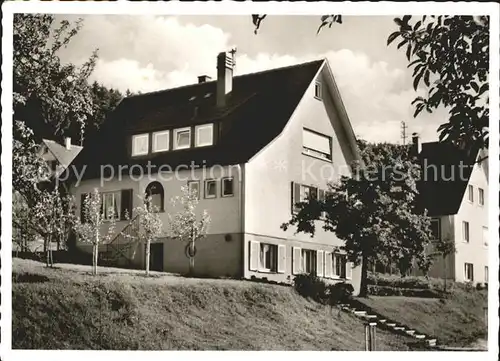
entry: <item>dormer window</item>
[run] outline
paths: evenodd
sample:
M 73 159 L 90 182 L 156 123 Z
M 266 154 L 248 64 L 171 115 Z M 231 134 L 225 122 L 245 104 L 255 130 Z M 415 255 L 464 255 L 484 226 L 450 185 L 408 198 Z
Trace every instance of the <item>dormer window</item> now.
M 187 127 L 188 128 L 183 128 L 175 129 L 174 132 L 174 149 L 183 149 L 190 148 L 191 144 L 191 128 Z
M 132 137 L 132 156 L 146 155 L 149 151 L 149 134 L 137 134 Z
M 153 152 L 159 152 L 168 151 L 169 149 L 169 139 L 170 133 L 167 129 L 167 131 L 162 131 L 153 133 Z
M 321 83 L 319 82 L 315 82 L 314 95 L 315 98 L 321 100 L 322 98 L 322 90 Z
M 195 146 L 198 147 L 208 146 L 213 145 L 213 124 L 207 124 L 203 125 L 200 125 L 195 127 Z

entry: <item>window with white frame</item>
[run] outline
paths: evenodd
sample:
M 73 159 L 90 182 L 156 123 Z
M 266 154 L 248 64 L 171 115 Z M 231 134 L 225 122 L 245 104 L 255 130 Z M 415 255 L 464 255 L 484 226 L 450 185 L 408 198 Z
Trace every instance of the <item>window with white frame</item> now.
M 484 190 L 482 188 L 478 188 L 478 201 L 480 206 L 483 206 L 485 201 L 484 196 Z
M 465 221 L 462 222 L 463 242 L 469 243 L 470 239 L 469 231 L 470 225 L 469 227 L 469 222 Z
M 196 180 L 197 181 L 188 181 L 187 185 L 190 192 L 191 193 L 195 195 L 198 200 L 200 197 L 200 182 Z
M 305 202 L 311 199 L 319 199 L 319 190 L 315 187 L 292 182 L 292 212 L 297 212 L 299 208 L 297 207 L 297 203 Z M 325 193 L 323 191 L 323 196 Z
M 278 262 L 278 246 L 270 244 L 260 243 L 260 246 L 259 263 L 260 261 L 259 270 L 263 271 L 274 272 L 278 271 L 277 270 Z
M 304 273 L 311 274 L 316 274 L 317 268 L 317 251 L 313 250 L 302 249 L 302 270 Z
M 314 95 L 314 97 L 320 100 L 322 99 L 322 84 L 319 82 L 315 82 Z
M 168 130 L 166 131 L 154 132 L 153 135 L 153 152 L 158 152 L 169 151 L 170 133 Z
M 234 194 L 234 178 L 232 177 L 225 177 L 227 178 L 222 178 L 221 184 L 221 189 L 222 197 L 226 197 L 233 196 Z
M 488 227 L 484 227 L 483 225 L 482 230 L 482 238 L 484 247 L 488 247 Z
M 315 187 L 303 185 L 300 185 L 299 202 L 305 202 L 311 199 L 317 199 L 317 193 L 318 189 Z
M 174 149 L 183 149 L 190 148 L 191 144 L 191 128 L 188 127 L 184 128 L 174 129 Z
M 464 266 L 464 276 L 465 280 L 469 282 L 473 282 L 474 280 L 474 273 L 473 264 L 471 263 L 465 263 Z
M 346 268 L 347 262 L 346 255 L 342 254 L 334 253 L 332 255 L 333 260 L 332 264 L 333 276 L 337 278 L 345 278 L 346 274 Z
M 473 185 L 468 185 L 468 201 L 472 203 L 474 202 L 474 189 Z
M 149 153 L 149 134 L 138 134 L 132 136 L 132 156 L 134 156 L 145 155 Z
M 203 125 L 200 125 L 195 127 L 195 146 L 198 147 L 208 146 L 213 145 L 213 124 L 207 124 Z
M 441 239 L 440 234 L 440 219 L 436 218 L 435 219 L 431 219 L 431 231 L 433 239 L 434 240 L 439 240 Z
M 105 192 L 101 193 L 101 214 L 103 215 L 103 219 L 107 220 L 116 219 L 120 219 L 120 212 L 119 214 L 120 206 L 120 197 L 121 191 L 117 191 L 115 192 Z
M 327 136 L 307 129 L 303 129 L 303 153 L 305 154 L 314 156 L 323 159 L 328 160 L 332 160 L 331 147 L 331 138 Z
M 205 180 L 205 188 L 204 190 L 205 198 L 216 198 L 217 192 L 217 181 L 213 179 L 208 179 L 210 180 Z

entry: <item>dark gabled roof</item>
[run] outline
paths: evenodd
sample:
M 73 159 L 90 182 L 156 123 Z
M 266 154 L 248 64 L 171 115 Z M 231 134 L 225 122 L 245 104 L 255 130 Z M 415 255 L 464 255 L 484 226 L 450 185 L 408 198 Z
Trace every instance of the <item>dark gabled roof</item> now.
M 81 151 L 83 147 L 76 145 L 71 145 L 69 149 L 62 145 L 52 140 L 47 139 L 43 139 L 42 141 L 60 164 L 65 169 L 70 166 L 72 162 L 78 155 Z
M 430 216 L 436 216 L 453 215 L 458 212 L 477 158 L 478 150 L 468 152 L 448 143 L 436 142 L 422 143 L 422 149 L 419 155 L 419 159 L 422 167 L 422 172 L 421 179 L 418 184 L 420 205 L 428 210 Z
M 112 113 L 100 130 L 87 144 L 75 162 L 78 166 L 87 165 L 86 178 L 99 176 L 99 165 L 108 164 L 114 166 L 130 164 L 146 165 L 149 159 L 156 166 L 167 165 L 173 168 L 182 164 L 195 164 L 209 166 L 215 164 L 225 165 L 245 163 L 259 151 L 281 133 L 308 87 L 325 60 L 319 60 L 302 64 L 233 77 L 233 90 L 225 106 L 221 108 L 216 107 L 216 81 L 192 85 L 128 97 L 124 99 Z M 131 134 L 205 123 L 215 122 L 219 139 L 215 146 L 159 153 L 140 159 L 130 159 L 130 138 Z

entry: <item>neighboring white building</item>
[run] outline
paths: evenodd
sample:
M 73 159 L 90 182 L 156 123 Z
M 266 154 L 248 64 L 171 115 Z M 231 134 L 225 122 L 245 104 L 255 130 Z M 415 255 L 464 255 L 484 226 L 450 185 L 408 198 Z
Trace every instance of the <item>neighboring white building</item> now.
M 254 277 L 289 283 L 295 274 L 313 271 L 332 281 L 349 281 L 359 290 L 360 267 L 353 268 L 342 253 L 335 250 L 343 243 L 332 234 L 322 231 L 320 223 L 315 237 L 282 230 L 279 226 L 290 219 L 295 203 L 308 197 L 324 197 L 328 182 L 339 179 L 339 174 L 350 174 L 349 163 L 359 158 L 355 137 L 327 60 L 322 60 L 251 74 L 233 77 L 233 60 L 226 52 L 217 57 L 217 79 L 213 81 L 202 75 L 197 84 L 125 98 L 77 159 L 75 165 L 80 167 L 87 166 L 84 180 L 72 188 L 73 193 L 80 201 L 97 186 L 102 195 L 105 209 L 114 208 L 118 217 L 118 229 L 128 227 L 124 215 L 140 204 L 139 194 L 150 193 L 161 210 L 162 219 L 167 229 L 168 213 L 175 211 L 168 201 L 180 193 L 181 186 L 188 185 L 199 191 L 199 209 L 209 211 L 212 221 L 207 238 L 198 242 L 194 271 L 201 275 L 246 278 Z M 152 268 L 172 272 L 187 273 L 189 263 L 185 253 L 186 243 L 166 238 L 155 241 L 152 247 Z M 130 265 L 142 267 L 144 263 L 143 245 L 130 247 L 130 242 L 118 237 L 109 245 L 103 245 L 101 251 L 111 256 L 118 254 Z M 101 183 L 101 169 L 113 170 L 114 176 L 110 175 Z M 149 166 L 154 168 L 149 177 L 137 175 Z M 80 248 L 90 252 L 90 247 L 80 243 Z M 164 170 L 174 170 L 176 176 Z
M 434 234 L 442 239 L 448 238 L 454 241 L 457 252 L 448 256 L 444 261 L 441 257 L 437 258 L 429 272 L 429 276 L 450 279 L 460 282 L 488 283 L 488 153 L 484 150 L 467 152 L 449 144 L 436 142 L 422 144 L 419 156 L 422 163 L 422 169 L 424 178 L 419 187 L 420 195 L 423 205 L 428 211 L 431 217 Z M 418 149 L 418 137 L 414 137 L 414 144 Z

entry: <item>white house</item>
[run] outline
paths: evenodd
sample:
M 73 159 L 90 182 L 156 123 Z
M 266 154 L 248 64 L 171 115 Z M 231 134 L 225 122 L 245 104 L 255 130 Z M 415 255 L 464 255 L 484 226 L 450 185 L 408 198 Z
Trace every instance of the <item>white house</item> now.
M 175 211 L 168 200 L 180 193 L 181 186 L 187 185 L 199 193 L 199 208 L 208 210 L 212 220 L 208 236 L 196 244 L 195 272 L 201 275 L 246 278 L 254 277 L 289 283 L 295 274 L 313 271 L 331 281 L 349 281 L 359 290 L 360 267 L 353 268 L 342 253 L 334 250 L 343 242 L 320 228 L 314 237 L 304 234 L 294 234 L 294 230 L 283 231 L 279 226 L 290 219 L 295 203 L 308 197 L 323 197 L 328 183 L 351 171 L 348 164 L 359 158 L 355 137 L 327 60 L 320 60 L 293 66 L 233 77 L 233 58 L 227 53 L 220 53 L 217 58 L 217 79 L 211 82 L 209 76 L 200 76 L 197 84 L 127 97 L 119 105 L 95 137 L 76 160 L 76 166 L 86 166 L 84 180 L 73 186 L 72 191 L 78 200 L 97 187 L 102 194 L 105 209 L 114 208 L 119 228 L 134 229 L 123 216 L 142 202 L 137 195 L 152 194 L 167 229 L 168 214 Z M 184 243 L 166 237 L 152 244 L 151 268 L 170 272 L 187 273 L 189 264 Z M 116 237 L 111 244 L 102 246 L 101 252 L 122 256 L 122 261 L 141 268 L 144 261 L 143 245 L 132 245 L 121 237 Z M 80 243 L 80 248 L 89 251 L 90 247 Z
M 436 142 L 424 143 L 420 146 L 418 136 L 413 137 L 414 144 L 419 150 L 419 157 L 422 165 L 423 177 L 419 187 L 422 204 L 428 211 L 431 217 L 434 234 L 442 239 L 450 239 L 455 243 L 456 253 L 448 255 L 444 260 L 440 257 L 436 259 L 429 272 L 429 276 L 451 279 L 459 282 L 488 283 L 488 154 L 486 150 L 467 151 L 449 144 Z

